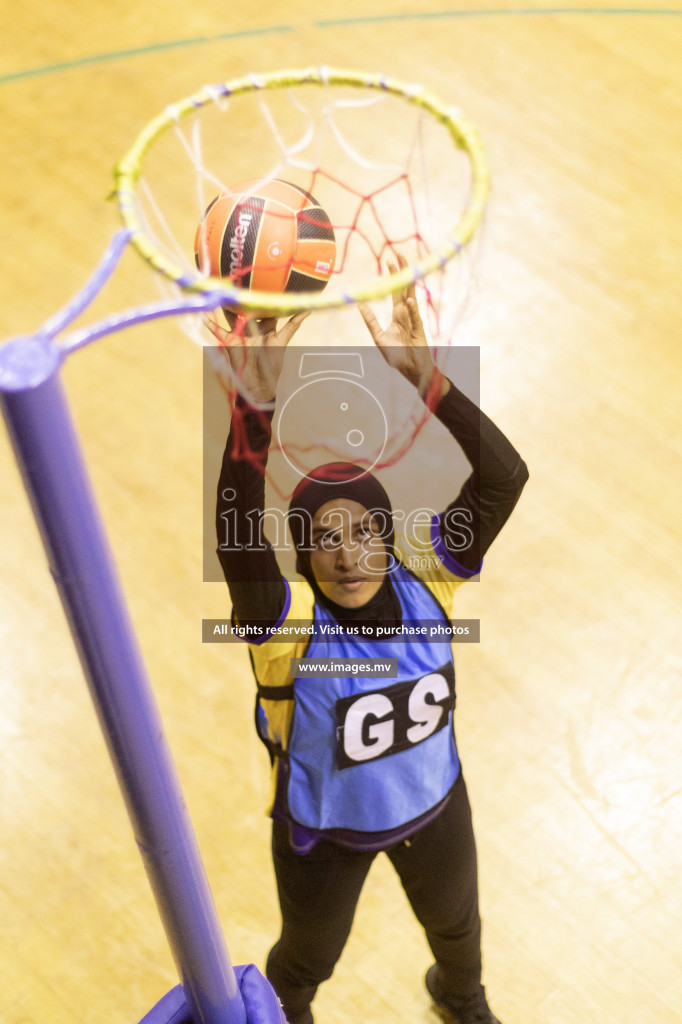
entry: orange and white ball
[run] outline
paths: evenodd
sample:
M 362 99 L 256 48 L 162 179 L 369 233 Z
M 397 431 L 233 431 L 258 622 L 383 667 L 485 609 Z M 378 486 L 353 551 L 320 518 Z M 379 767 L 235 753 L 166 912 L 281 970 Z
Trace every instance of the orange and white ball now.
M 195 234 L 195 260 L 199 270 L 212 276 L 230 278 L 237 287 L 270 292 L 319 292 L 325 287 L 334 269 L 336 254 L 335 234 L 329 217 L 312 195 L 301 187 L 279 179 L 268 181 L 251 180 L 242 182 L 216 197 L 206 210 Z

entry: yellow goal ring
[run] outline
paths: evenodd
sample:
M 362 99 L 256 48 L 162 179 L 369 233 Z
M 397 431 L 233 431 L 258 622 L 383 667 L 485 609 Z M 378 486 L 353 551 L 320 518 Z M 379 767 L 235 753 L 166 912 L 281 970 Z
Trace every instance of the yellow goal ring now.
M 447 105 L 421 86 L 403 83 L 381 74 L 321 67 L 250 75 L 217 85 L 205 86 L 196 93 L 168 107 L 141 131 L 130 150 L 114 169 L 115 188 L 112 194 L 124 224 L 130 230 L 130 242 L 142 257 L 156 270 L 187 291 L 215 294 L 223 305 L 262 315 L 286 316 L 306 310 L 328 309 L 382 298 L 442 268 L 469 243 L 482 219 L 490 189 L 490 172 L 482 143 L 475 127 L 463 117 L 458 108 Z M 471 168 L 472 182 L 466 205 L 459 219 L 439 246 L 418 261 L 391 275 L 376 276 L 365 285 L 345 290 L 331 286 L 319 293 L 273 293 L 240 288 L 222 278 L 210 277 L 179 267 L 166 257 L 146 235 L 136 212 L 135 190 L 144 156 L 160 134 L 183 118 L 218 100 L 264 90 L 289 88 L 302 85 L 358 87 L 393 94 L 426 111 L 445 127 L 456 147 L 466 153 Z

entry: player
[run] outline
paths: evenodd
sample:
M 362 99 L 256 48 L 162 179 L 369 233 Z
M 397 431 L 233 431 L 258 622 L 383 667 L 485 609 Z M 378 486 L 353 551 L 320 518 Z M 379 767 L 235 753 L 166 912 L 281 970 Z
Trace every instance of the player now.
M 436 1007 L 458 1024 L 500 1024 L 490 1010 L 482 982 L 476 850 L 468 799 L 452 728 L 455 677 L 450 640 L 405 636 L 416 622 L 447 622 L 455 590 L 481 568 L 481 559 L 511 513 L 529 474 L 522 458 L 495 425 L 434 366 L 417 307 L 413 285 L 394 295 L 392 321 L 384 331 L 369 306 L 359 307 L 371 336 L 390 365 L 414 385 L 461 447 L 473 467 L 460 492 L 428 532 L 431 570 L 412 571 L 404 562 L 401 538 L 394 536 L 390 499 L 377 478 L 345 463 L 325 466 L 303 479 L 291 499 L 289 522 L 297 553 L 297 578 L 284 579 L 270 544 L 240 545 L 264 504 L 264 475 L 252 460 L 236 456 L 243 444 L 264 466 L 270 441 L 271 418 L 239 397 L 221 468 L 217 507 L 218 553 L 231 595 L 235 622 L 252 637 L 249 646 L 274 773 L 272 850 L 282 917 L 282 934 L 269 953 L 266 971 L 291 1024 L 313 1024 L 311 1005 L 319 984 L 330 977 L 347 940 L 360 892 L 372 861 L 380 850 L 390 858 L 436 958 L 424 981 Z M 303 313 L 278 328 L 276 320 L 251 321 L 245 342 L 214 324 L 212 331 L 230 354 L 255 404 L 273 400 L 286 346 L 302 323 Z M 292 657 L 314 664 L 324 657 L 349 665 L 337 677 L 291 675 Z M 390 680 L 343 674 L 373 658 L 396 658 L 399 675 Z M 312 632 L 286 640 L 275 631 L 291 622 Z M 463 551 L 461 522 L 470 523 L 469 543 Z

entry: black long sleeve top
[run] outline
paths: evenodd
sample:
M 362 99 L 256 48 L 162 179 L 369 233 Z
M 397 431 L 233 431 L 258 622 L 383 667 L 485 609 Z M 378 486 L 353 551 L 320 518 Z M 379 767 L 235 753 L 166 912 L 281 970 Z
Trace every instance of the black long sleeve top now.
M 271 437 L 272 414 L 253 409 L 241 398 L 234 413 L 223 457 L 218 486 L 216 525 L 219 542 L 217 552 L 231 596 L 235 616 L 241 625 L 256 623 L 267 628 L 278 621 L 284 607 L 286 590 L 274 550 L 268 542 L 254 547 L 240 547 L 234 540 L 248 535 L 247 513 L 265 509 L 265 468 Z M 441 539 L 466 576 L 475 574 L 483 557 L 509 517 L 528 478 L 528 469 L 523 459 L 501 431 L 472 401 L 450 382 L 450 387 L 433 412 L 460 446 L 473 470 L 440 518 Z M 396 600 L 389 583 L 362 609 L 348 609 L 326 602 L 338 620 L 370 618 L 375 621 L 395 619 Z M 457 517 L 447 515 L 452 509 L 465 514 L 472 540 L 465 550 L 461 549 L 461 533 L 457 528 Z M 317 598 L 325 602 L 324 596 L 317 590 Z

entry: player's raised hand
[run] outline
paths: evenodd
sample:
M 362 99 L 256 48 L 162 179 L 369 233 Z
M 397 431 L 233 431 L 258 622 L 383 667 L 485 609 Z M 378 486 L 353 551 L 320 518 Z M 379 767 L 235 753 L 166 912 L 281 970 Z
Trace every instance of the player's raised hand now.
M 215 319 L 207 317 L 204 323 L 226 352 L 232 368 L 239 381 L 240 391 L 257 403 L 269 402 L 274 399 L 287 345 L 309 313 L 303 312 L 295 315 L 279 326 L 276 318 L 241 317 L 231 310 L 223 310 L 228 327 L 224 328 Z
M 417 388 L 422 396 L 428 392 L 435 368 L 417 303 L 414 281 L 392 294 L 392 317 L 389 325 L 384 330 L 368 303 L 360 303 L 358 307 L 372 338 L 389 365 L 396 369 Z M 389 272 L 394 273 L 407 267 L 409 261 L 402 255 L 398 255 L 398 264 L 388 263 Z

